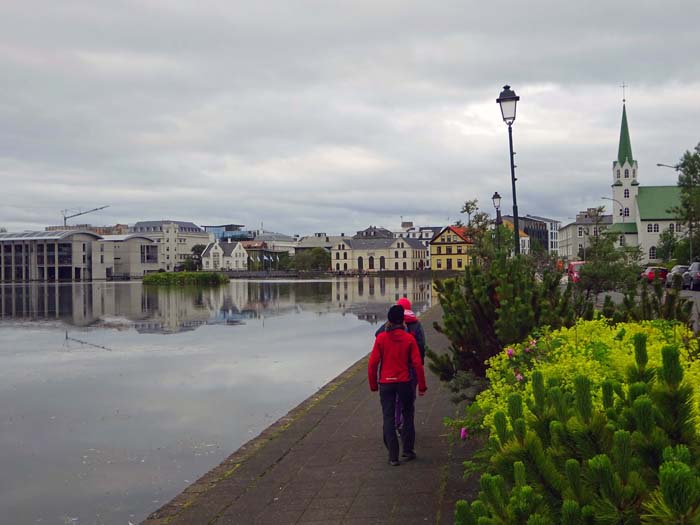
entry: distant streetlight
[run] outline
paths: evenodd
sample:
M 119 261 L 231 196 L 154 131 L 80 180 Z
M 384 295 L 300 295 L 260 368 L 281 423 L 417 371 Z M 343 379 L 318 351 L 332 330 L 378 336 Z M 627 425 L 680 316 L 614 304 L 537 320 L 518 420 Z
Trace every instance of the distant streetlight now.
M 688 224 L 689 253 L 689 263 L 693 263 L 693 256 L 692 233 L 692 217 L 689 217 Z M 664 167 L 669 168 L 682 173 L 682 171 L 680 168 L 680 164 L 672 165 L 661 163 L 656 163 L 657 167 Z
M 624 208 L 622 204 L 619 200 L 612 198 L 603 196 L 601 199 L 608 200 L 612 201 L 616 203 L 620 206 L 620 214 L 622 217 L 622 221 L 624 224 L 625 220 L 625 217 L 623 209 Z
M 516 184 L 513 146 L 512 131 L 512 124 L 515 122 L 517 105 L 519 98 L 509 85 L 505 85 L 497 101 L 500 106 L 503 120 L 508 126 L 511 174 L 513 206 L 515 249 L 514 254 L 518 255 L 520 251 L 519 224 L 516 194 Z
M 494 206 L 496 210 L 496 220 L 495 224 L 496 228 L 496 251 L 500 250 L 500 228 L 502 224 L 502 219 L 500 209 L 501 201 L 501 197 L 499 193 L 495 192 L 492 197 L 492 201 Z

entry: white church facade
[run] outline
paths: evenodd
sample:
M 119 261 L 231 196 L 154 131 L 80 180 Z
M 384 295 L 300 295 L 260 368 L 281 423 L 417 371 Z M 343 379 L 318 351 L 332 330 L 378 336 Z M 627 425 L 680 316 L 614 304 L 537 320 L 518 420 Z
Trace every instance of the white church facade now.
M 659 263 L 657 252 L 661 233 L 668 229 L 682 237 L 685 233 L 683 226 L 670 209 L 680 204 L 680 189 L 676 186 L 642 186 L 639 182 L 638 162 L 633 158 L 625 105 L 623 103 L 623 110 L 618 155 L 612 166 L 612 199 L 613 205 L 612 224 L 607 230 L 618 235 L 616 246 L 640 246 L 643 263 Z

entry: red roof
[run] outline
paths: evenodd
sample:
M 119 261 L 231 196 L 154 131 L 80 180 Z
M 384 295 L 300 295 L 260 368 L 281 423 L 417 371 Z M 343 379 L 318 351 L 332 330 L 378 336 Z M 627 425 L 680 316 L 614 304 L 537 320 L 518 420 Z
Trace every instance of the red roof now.
M 467 227 L 463 226 L 459 227 L 460 226 L 449 226 L 448 228 L 454 233 L 456 234 L 467 243 L 474 243 L 470 235 Z

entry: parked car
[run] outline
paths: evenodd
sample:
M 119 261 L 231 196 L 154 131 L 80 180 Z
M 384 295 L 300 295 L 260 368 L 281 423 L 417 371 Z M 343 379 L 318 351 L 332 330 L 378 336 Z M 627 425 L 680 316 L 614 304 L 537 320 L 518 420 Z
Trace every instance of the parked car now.
M 666 280 L 666 287 L 672 287 L 675 279 L 676 275 L 679 275 L 681 279 L 681 287 L 685 289 L 685 285 L 683 283 L 683 274 L 687 272 L 690 267 L 683 265 L 675 265 L 667 275 Z
M 668 269 L 663 267 L 653 266 L 648 266 L 640 275 L 640 279 L 645 280 L 650 283 L 651 283 L 656 279 L 666 280 L 668 273 Z
M 580 272 L 582 268 L 586 261 L 575 261 L 569 263 L 567 269 L 567 274 L 569 281 L 575 283 L 579 282 L 580 278 Z
M 683 273 L 683 284 L 684 288 L 688 288 L 692 290 L 700 289 L 700 262 L 693 262 L 689 267 L 687 272 Z

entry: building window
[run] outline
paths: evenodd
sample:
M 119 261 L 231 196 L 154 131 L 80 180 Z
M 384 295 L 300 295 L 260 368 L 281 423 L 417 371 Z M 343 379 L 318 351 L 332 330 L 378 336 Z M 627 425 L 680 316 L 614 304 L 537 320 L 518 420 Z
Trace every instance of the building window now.
M 649 249 L 649 259 L 656 259 L 657 257 L 656 248 L 655 246 L 651 246 Z
M 440 255 L 441 253 L 441 246 L 437 246 L 437 249 L 436 254 Z
M 630 170 L 626 169 L 624 171 L 624 178 L 629 178 L 629 171 Z
M 670 232 L 673 233 L 674 233 L 674 223 L 671 223 L 669 227 Z
M 402 258 L 406 258 L 407 256 L 407 252 L 404 250 L 402 253 Z
M 458 268 L 462 268 L 463 266 L 463 262 L 461 258 L 457 260 L 457 266 Z
M 347 260 L 348 256 L 347 258 L 347 252 L 344 252 L 343 255 L 343 259 L 346 260 Z
M 340 253 L 338 252 L 336 252 L 336 260 L 339 260 L 340 258 Z
M 449 255 L 453 254 L 452 253 L 452 246 L 447 246 L 446 249 L 446 253 Z
M 624 189 L 624 198 L 629 198 L 630 194 L 629 189 Z
M 438 259 L 437 262 L 437 268 L 440 269 L 442 268 L 442 261 Z
M 403 270 L 406 270 L 407 268 L 407 264 L 404 260 L 403 265 Z
M 680 223 L 676 223 L 676 232 L 680 233 L 682 230 L 682 225 Z
M 653 227 L 651 223 L 647 225 L 647 232 L 651 233 L 653 231 Z
M 397 262 L 395 262 L 395 270 L 398 270 L 399 268 L 399 263 Z
M 464 247 L 460 246 L 457 246 L 457 253 L 460 254 L 462 253 L 462 248 Z
M 658 233 L 659 231 L 659 225 L 660 224 L 656 223 L 653 225 L 653 229 L 654 233 Z
M 632 174 L 633 178 L 636 177 L 636 169 L 633 169 Z
M 628 207 L 626 207 L 625 209 L 624 207 L 624 211 L 623 215 L 626 217 L 628 217 L 630 216 L 630 212 Z
M 617 169 L 616 172 L 617 179 L 620 179 L 620 169 Z
M 584 230 L 583 227 L 579 226 L 578 229 L 578 237 L 581 238 L 583 237 Z
M 624 246 L 625 244 L 625 236 L 620 234 L 619 241 L 620 246 Z

